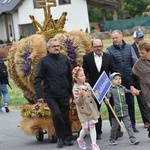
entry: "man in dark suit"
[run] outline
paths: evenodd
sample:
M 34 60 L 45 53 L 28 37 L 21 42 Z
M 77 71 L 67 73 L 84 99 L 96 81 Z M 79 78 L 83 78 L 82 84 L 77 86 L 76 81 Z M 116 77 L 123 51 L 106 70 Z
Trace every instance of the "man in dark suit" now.
M 148 128 L 149 124 L 147 112 L 147 109 L 143 102 L 142 94 L 140 93 L 141 94 L 137 96 L 138 103 L 142 118 L 144 124 L 144 128 Z M 138 45 L 141 40 L 144 40 L 144 35 L 142 31 L 138 30 L 136 30 L 133 35 L 134 41 L 134 43 L 130 46 L 132 46 L 138 58 L 140 57 L 139 54 L 138 49 Z M 136 88 L 140 88 L 138 87 L 140 86 L 138 82 L 136 86 Z
M 109 77 L 109 72 L 114 73 L 112 72 L 117 72 L 117 70 L 115 66 L 114 62 L 111 55 L 107 53 L 103 52 L 103 42 L 99 39 L 94 39 L 91 43 L 92 48 L 92 52 L 89 53 L 83 56 L 83 66 L 84 72 L 86 76 L 88 79 L 89 84 L 93 87 L 98 79 L 102 73 L 104 70 Z M 102 130 L 102 121 L 101 116 L 98 120 L 98 124 L 97 122 L 96 125 L 97 139 L 99 139 L 101 138 Z M 102 106 L 96 101 L 98 110 L 100 110 L 100 106 Z
M 132 47 L 133 47 L 138 58 L 140 57 L 139 54 L 138 49 L 138 45 L 139 41 L 144 40 L 144 35 L 142 31 L 138 30 L 136 30 L 133 35 L 134 40 L 134 44 L 133 42 Z

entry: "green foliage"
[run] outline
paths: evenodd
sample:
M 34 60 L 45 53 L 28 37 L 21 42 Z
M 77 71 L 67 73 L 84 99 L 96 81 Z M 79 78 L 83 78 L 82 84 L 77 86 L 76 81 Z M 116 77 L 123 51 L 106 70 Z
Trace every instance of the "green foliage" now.
M 101 18 L 101 10 L 99 8 L 92 6 L 88 5 L 88 11 L 89 15 L 88 13 L 90 22 L 100 22 Z
M 23 35 L 21 35 L 19 39 L 20 40 L 23 38 L 27 37 Z
M 125 11 L 129 11 L 132 17 L 139 17 L 143 14 L 141 13 L 144 12 L 148 4 L 149 3 L 144 0 L 135 0 L 137 1 L 134 0 L 114 0 L 119 2 L 122 4 L 121 7 L 122 12 Z M 113 0 L 111 0 L 113 1 L 115 1 Z
M 118 9 L 117 7 L 118 19 L 122 19 L 123 15 L 124 12 L 127 11 L 131 14 L 132 17 L 138 17 L 142 16 L 142 14 L 146 9 L 147 6 L 150 5 L 150 1 L 148 0 L 111 0 L 111 2 L 116 2 L 121 4 L 121 5 Z M 88 8 L 89 18 L 90 22 L 101 22 L 102 18 L 101 19 L 102 14 L 101 16 L 101 9 L 99 7 L 89 6 L 88 4 Z M 107 9 L 106 12 L 106 16 L 107 20 L 113 20 L 112 15 L 113 13 L 113 9 Z
M 10 39 L 7 39 L 6 44 L 10 44 L 11 43 Z

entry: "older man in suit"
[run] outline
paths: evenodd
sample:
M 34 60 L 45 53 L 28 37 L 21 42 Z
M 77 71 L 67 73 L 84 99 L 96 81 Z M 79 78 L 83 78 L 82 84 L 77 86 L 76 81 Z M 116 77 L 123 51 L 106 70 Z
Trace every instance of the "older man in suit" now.
M 111 55 L 107 53 L 103 52 L 103 44 L 102 40 L 98 39 L 94 39 L 91 43 L 92 48 L 92 52 L 89 53 L 83 56 L 83 66 L 84 72 L 88 79 L 89 84 L 93 87 L 98 79 L 102 73 L 104 70 L 109 77 L 109 75 L 110 71 L 112 73 L 117 71 L 116 67 L 115 66 L 114 62 Z M 101 117 L 100 117 L 97 124 L 96 125 L 97 139 L 99 139 L 101 138 L 102 130 L 102 121 Z M 100 110 L 100 106 L 102 106 L 96 101 L 98 110 Z

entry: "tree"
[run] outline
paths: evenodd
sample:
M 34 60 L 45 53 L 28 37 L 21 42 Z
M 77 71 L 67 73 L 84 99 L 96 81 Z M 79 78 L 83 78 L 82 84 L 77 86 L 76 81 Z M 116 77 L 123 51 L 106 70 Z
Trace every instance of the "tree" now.
M 118 16 L 119 19 L 122 19 L 124 11 L 129 11 L 129 13 L 130 13 L 132 17 L 138 17 L 142 16 L 142 14 L 146 9 L 146 7 L 150 4 L 149 0 L 111 0 L 112 2 L 116 2 L 121 3 L 121 7 L 119 8 L 117 8 Z M 92 6 L 88 6 L 89 14 L 89 18 L 90 22 L 100 22 L 101 18 L 101 9 L 97 7 Z M 112 9 L 108 9 L 106 15 L 107 20 L 111 20 L 113 19 L 112 17 L 113 11 Z
M 88 13 L 90 22 L 100 22 L 101 18 L 101 10 L 97 7 L 92 6 L 88 5 Z
M 144 0 L 118 0 L 116 1 L 121 2 L 122 6 L 121 7 L 122 12 L 125 11 L 129 11 L 132 17 L 138 17 L 142 16 L 142 14 L 145 10 L 149 2 Z
M 121 3 L 121 7 L 119 8 L 118 9 L 119 13 L 118 14 L 119 18 L 122 18 L 124 11 L 128 11 L 131 15 L 133 17 L 138 17 L 142 16 L 142 14 L 145 10 L 148 5 L 149 3 L 150 5 L 150 2 L 147 0 L 111 0 L 112 2 L 116 2 Z

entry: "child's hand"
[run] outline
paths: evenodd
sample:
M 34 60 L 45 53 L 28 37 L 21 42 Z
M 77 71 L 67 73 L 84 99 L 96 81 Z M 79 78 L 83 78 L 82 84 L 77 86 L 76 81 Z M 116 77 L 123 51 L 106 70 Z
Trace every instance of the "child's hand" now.
M 82 89 L 80 90 L 79 91 L 79 95 L 82 96 L 83 96 L 85 92 L 86 91 Z
M 108 106 L 109 102 L 109 99 L 105 97 L 105 102 Z

